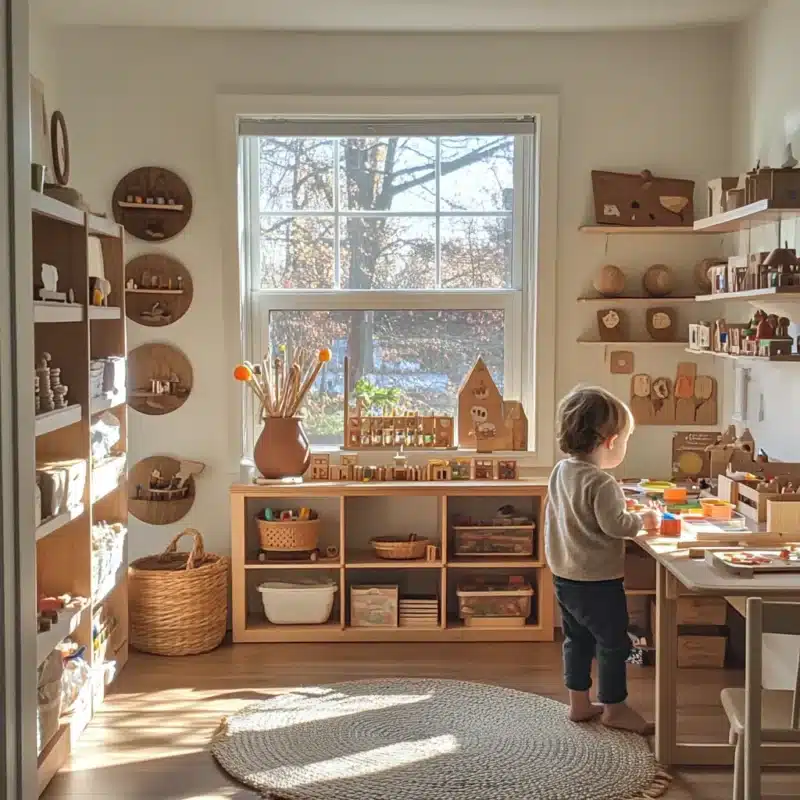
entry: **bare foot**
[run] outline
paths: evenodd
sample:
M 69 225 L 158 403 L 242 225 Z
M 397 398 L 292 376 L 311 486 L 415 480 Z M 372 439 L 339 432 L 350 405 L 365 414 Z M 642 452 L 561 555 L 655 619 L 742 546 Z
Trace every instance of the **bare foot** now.
M 605 706 L 602 717 L 602 723 L 608 727 L 629 731 L 645 736 L 651 736 L 654 732 L 654 724 L 647 721 L 626 703 L 620 703 L 618 704 L 610 704 Z
M 569 696 L 570 702 L 569 719 L 574 722 L 581 722 L 588 721 L 597 717 L 603 713 L 603 706 L 592 703 L 588 691 L 584 692 L 580 692 L 569 690 Z
M 604 709 L 602 705 L 590 703 L 586 706 L 580 707 L 581 708 L 570 707 L 569 715 L 569 719 L 574 722 L 582 722 L 589 721 L 598 717 L 603 713 Z

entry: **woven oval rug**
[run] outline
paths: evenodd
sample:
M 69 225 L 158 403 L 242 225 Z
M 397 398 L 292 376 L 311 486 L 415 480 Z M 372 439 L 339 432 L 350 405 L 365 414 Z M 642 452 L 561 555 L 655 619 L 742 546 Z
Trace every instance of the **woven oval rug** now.
M 212 754 L 232 777 L 276 800 L 647 800 L 661 796 L 669 786 L 669 777 L 660 771 L 644 738 L 593 724 L 569 722 L 565 705 L 544 697 L 488 685 L 445 680 L 403 679 L 352 682 L 297 690 L 248 707 L 224 720 L 212 743 Z

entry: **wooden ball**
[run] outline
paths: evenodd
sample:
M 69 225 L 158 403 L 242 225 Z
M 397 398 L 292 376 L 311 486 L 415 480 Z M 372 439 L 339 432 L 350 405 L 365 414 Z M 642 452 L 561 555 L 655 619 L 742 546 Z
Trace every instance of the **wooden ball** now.
M 706 294 L 711 293 L 712 289 L 712 282 L 709 273 L 711 267 L 727 263 L 726 261 L 712 258 L 704 258 L 695 265 L 694 270 L 695 281 L 700 291 Z
M 643 277 L 643 287 L 645 292 L 649 295 L 655 297 L 661 297 L 669 295 L 673 289 L 673 285 L 672 272 L 668 266 L 661 264 L 655 264 L 648 268 Z
M 594 280 L 593 285 L 596 291 L 600 294 L 606 297 L 616 297 L 623 294 L 625 286 L 625 276 L 622 270 L 617 266 L 610 264 L 602 266 Z

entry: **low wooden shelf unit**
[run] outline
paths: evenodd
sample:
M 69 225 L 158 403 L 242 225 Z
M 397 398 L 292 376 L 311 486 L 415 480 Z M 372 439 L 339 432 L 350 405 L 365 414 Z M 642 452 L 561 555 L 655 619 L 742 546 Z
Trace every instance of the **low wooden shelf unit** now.
M 546 498 L 546 482 L 521 480 L 390 483 L 309 483 L 290 485 L 267 485 L 235 484 L 230 488 L 232 544 L 233 638 L 235 642 L 297 642 L 554 641 L 554 599 L 551 575 L 543 560 L 543 511 Z M 527 557 L 455 555 L 452 515 L 457 514 L 488 518 L 503 505 L 513 505 L 533 518 L 536 526 L 533 555 Z M 256 515 L 268 507 L 275 510 L 315 508 L 323 525 L 319 548 L 338 547 L 338 556 L 314 561 L 258 561 L 259 543 Z M 437 626 L 355 627 L 350 624 L 350 586 L 396 584 L 401 586 L 400 593 L 436 595 L 440 607 Z M 530 615 L 522 626 L 510 627 L 502 619 L 479 626 L 465 626 L 458 616 L 457 584 L 478 578 L 501 579 L 519 575 L 534 588 Z M 327 623 L 317 625 L 275 625 L 266 620 L 257 587 L 265 581 L 291 581 L 295 577 L 329 577 L 337 586 L 333 610 Z M 431 539 L 438 549 L 436 560 L 379 560 L 368 546 L 370 537 L 407 534 L 413 532 Z

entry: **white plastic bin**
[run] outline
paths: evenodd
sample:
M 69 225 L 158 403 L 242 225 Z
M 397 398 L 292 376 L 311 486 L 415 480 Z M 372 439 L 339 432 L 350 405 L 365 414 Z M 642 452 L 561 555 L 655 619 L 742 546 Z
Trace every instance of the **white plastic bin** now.
M 257 586 L 261 594 L 265 615 L 272 624 L 322 624 L 328 621 L 333 607 L 334 597 L 338 587 L 334 582 L 326 580 L 320 581 L 307 580 L 294 582 L 270 581 Z

